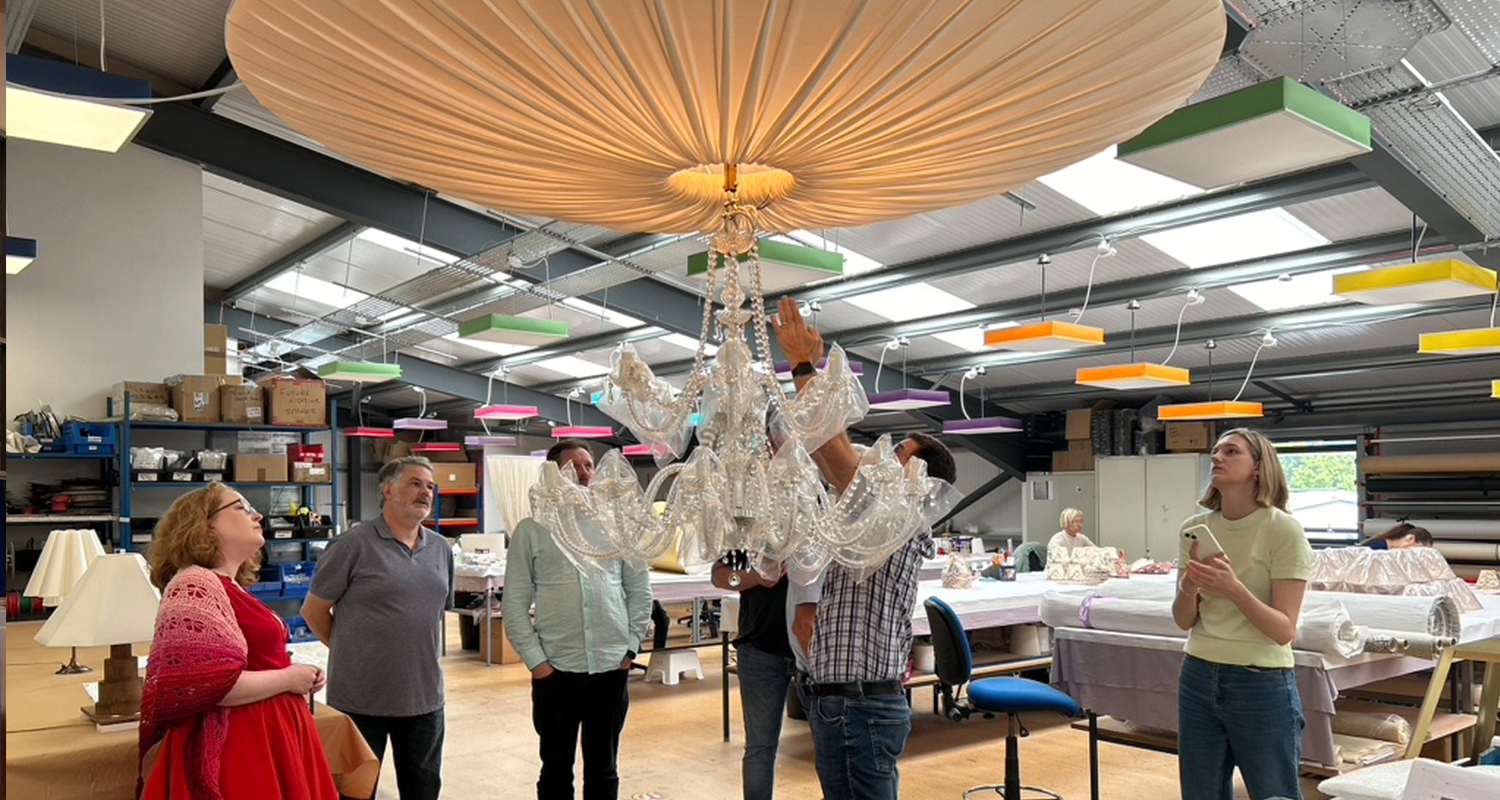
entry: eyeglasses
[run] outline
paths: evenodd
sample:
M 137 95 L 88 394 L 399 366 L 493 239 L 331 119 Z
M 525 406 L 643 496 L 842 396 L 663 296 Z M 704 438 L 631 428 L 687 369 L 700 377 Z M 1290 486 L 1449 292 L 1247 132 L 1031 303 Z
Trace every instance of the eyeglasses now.
M 254 517 L 259 513 L 247 502 L 242 497 L 220 507 L 209 515 L 210 520 L 219 513 L 232 507 L 239 506 L 241 511 L 247 516 Z

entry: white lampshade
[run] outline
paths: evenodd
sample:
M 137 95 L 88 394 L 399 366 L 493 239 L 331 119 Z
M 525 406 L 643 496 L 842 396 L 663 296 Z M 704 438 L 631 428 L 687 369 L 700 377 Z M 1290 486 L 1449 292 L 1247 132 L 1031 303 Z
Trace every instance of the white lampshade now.
M 35 638 L 38 643 L 50 647 L 82 647 L 149 642 L 153 638 L 160 593 L 151 583 L 146 562 L 139 553 L 118 553 L 98 556 L 60 607 L 41 628 Z
M 44 606 L 52 607 L 60 605 L 86 572 L 93 560 L 105 552 L 94 530 L 82 529 L 53 530 L 49 535 L 23 594 L 29 597 L 42 597 Z

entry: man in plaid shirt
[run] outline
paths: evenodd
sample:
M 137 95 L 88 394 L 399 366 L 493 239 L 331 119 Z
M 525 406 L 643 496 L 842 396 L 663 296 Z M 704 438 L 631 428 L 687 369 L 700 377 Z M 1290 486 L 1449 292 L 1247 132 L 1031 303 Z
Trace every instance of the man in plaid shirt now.
M 923 530 L 862 582 L 836 564 L 822 575 L 822 593 L 817 603 L 797 605 L 792 625 L 795 638 L 807 657 L 805 674 L 798 685 L 814 735 L 817 769 L 825 800 L 893 800 L 899 796 L 898 762 L 911 727 L 911 713 L 901 684 L 912 645 L 911 616 L 915 605 L 920 564 L 935 548 L 929 531 Z M 792 365 L 798 390 L 813 376 L 825 349 L 820 334 L 805 322 L 794 299 L 782 298 L 775 324 L 778 341 Z M 925 460 L 929 476 L 953 483 L 957 471 L 952 455 L 938 440 L 922 433 L 910 433 L 898 446 L 897 455 L 903 465 L 913 456 Z M 812 455 L 826 479 L 840 495 L 853 480 L 859 457 L 847 435 L 842 433 Z

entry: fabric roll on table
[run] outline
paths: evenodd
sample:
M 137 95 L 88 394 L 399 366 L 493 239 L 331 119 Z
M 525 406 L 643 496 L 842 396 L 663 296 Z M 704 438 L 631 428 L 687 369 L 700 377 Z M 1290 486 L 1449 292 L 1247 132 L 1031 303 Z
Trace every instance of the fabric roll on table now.
M 1339 606 L 1324 606 L 1313 610 L 1305 610 L 1299 617 L 1298 635 L 1293 644 L 1295 649 L 1334 654 L 1349 658 L 1365 651 L 1366 628 L 1354 624 L 1346 610 Z
M 1412 632 L 1372 629 L 1367 633 L 1363 650 L 1372 653 L 1390 653 L 1422 658 L 1435 659 L 1444 648 L 1453 646 L 1457 641 L 1455 637 L 1444 637 Z
M 1309 592 L 1304 600 L 1302 613 L 1306 614 L 1320 609 L 1342 605 L 1354 623 L 1368 628 L 1409 633 L 1420 633 L 1432 636 L 1457 638 L 1461 631 L 1461 613 L 1455 601 L 1447 596 L 1419 597 L 1373 595 L 1337 592 Z

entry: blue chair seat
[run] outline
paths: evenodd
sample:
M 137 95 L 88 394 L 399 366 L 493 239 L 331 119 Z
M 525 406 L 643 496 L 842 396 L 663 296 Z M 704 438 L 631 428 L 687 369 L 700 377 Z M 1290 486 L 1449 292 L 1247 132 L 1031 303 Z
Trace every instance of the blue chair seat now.
M 1050 711 L 1077 717 L 1081 712 L 1080 706 L 1065 693 L 1041 682 L 1015 677 L 984 679 L 972 682 L 968 688 L 968 698 L 974 708 L 984 711 L 1003 713 L 1039 711 Z

